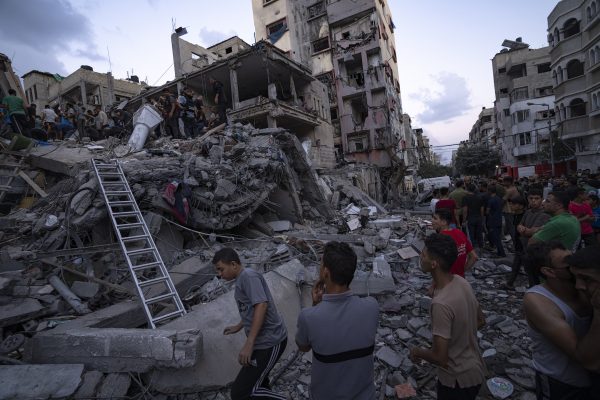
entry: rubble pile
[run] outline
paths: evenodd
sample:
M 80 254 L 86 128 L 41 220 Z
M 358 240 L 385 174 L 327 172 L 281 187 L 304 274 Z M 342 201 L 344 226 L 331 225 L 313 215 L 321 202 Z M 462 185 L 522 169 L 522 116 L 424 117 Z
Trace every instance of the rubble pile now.
M 375 348 L 375 375 L 379 398 L 401 398 L 415 391 L 418 399 L 435 399 L 435 369 L 429 364 L 413 364 L 407 356 L 410 346 L 427 346 L 431 340 L 429 309 L 432 300 L 426 294 L 431 279 L 419 270 L 418 255 L 432 223 L 409 213 L 389 215 L 383 206 L 356 186 L 350 174 L 316 174 L 296 136 L 282 129 L 255 129 L 249 125 L 236 124 L 196 139 L 178 140 L 163 138 L 146 142 L 146 150 L 121 156 L 120 161 L 138 204 L 188 313 L 154 330 L 145 329 L 146 319 L 124 258 L 114 238 L 113 229 L 89 158 L 110 159 L 121 150 L 113 143 L 89 145 L 67 144 L 36 154 L 31 169 L 46 175 L 45 196 L 0 218 L 0 398 L 115 398 L 120 397 L 168 399 L 228 399 L 226 386 L 237 374 L 237 349 L 241 347 L 241 336 L 222 336 L 222 328 L 239 320 L 232 295 L 233 285 L 219 281 L 209 260 L 223 245 L 236 248 L 244 264 L 264 273 L 293 339 L 298 311 L 310 304 L 311 285 L 317 278 L 324 243 L 334 239 L 352 244 L 360 262 L 350 289 L 360 295 L 376 296 L 382 311 Z M 534 382 L 525 323 L 520 311 L 523 287 L 512 293 L 498 289 L 507 267 L 482 259 L 468 277 L 486 314 L 487 324 L 478 335 L 491 376 L 507 378 L 516 390 L 512 398 L 531 399 Z M 298 353 L 292 340 L 272 375 L 275 388 L 295 399 L 308 398 L 311 355 Z M 481 398 L 492 398 L 484 387 Z M 30 382 L 48 382 L 33 388 Z

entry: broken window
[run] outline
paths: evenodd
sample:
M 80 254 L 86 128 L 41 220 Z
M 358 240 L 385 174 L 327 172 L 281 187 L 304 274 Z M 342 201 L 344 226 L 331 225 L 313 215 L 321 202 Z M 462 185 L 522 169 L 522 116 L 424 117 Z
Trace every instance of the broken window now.
M 537 69 L 538 73 L 541 73 L 550 72 L 551 68 L 550 67 L 550 62 L 546 62 L 548 63 L 544 63 L 537 65 Z
M 553 94 L 553 90 L 552 86 L 547 86 L 545 87 L 541 87 L 536 89 L 536 97 L 540 97 L 549 96 Z
M 570 117 L 573 118 L 583 116 L 587 115 L 586 114 L 586 104 L 582 99 L 578 98 L 572 100 L 569 105 L 570 113 Z
M 315 77 L 327 87 L 329 99 L 331 104 L 335 104 L 337 102 L 336 99 L 336 94 L 334 90 L 333 89 L 333 72 L 328 72 L 317 76 Z
M 508 72 L 508 75 L 513 79 L 527 76 L 527 71 L 526 64 L 522 63 L 523 64 L 513 65 L 511 68 Z
M 525 87 L 515 88 L 511 94 L 510 99 L 511 97 L 511 102 L 513 102 L 528 99 L 529 97 L 528 92 L 528 88 L 527 86 Z
M 508 94 L 508 89 L 506 88 L 501 88 L 499 91 L 500 94 Z
M 232 53 L 233 51 L 232 47 L 229 47 L 225 49 L 225 53 L 228 54 Z
M 529 111 L 528 109 L 526 110 L 519 110 L 512 114 L 512 123 L 515 124 L 523 122 L 529 119 Z
M 308 7 L 307 6 L 308 15 L 308 19 L 314 18 L 321 15 L 325 13 L 325 8 L 324 1 L 320 1 L 316 3 Z
M 338 112 L 337 108 L 331 108 L 330 111 L 331 120 L 337 120 L 338 118 Z
M 567 79 L 571 79 L 580 76 L 584 74 L 584 70 L 583 63 L 577 59 L 573 60 L 571 60 L 567 65 L 566 72 L 567 70 Z
M 509 117 L 510 115 L 510 111 L 507 107 L 507 109 L 503 109 L 504 115 L 505 117 Z
M 347 141 L 348 139 L 348 152 L 358 152 L 365 151 L 369 149 L 369 140 L 367 132 L 360 132 L 348 136 Z
M 498 72 L 499 74 L 506 73 L 506 68 L 504 67 L 500 68 L 499 67 Z
M 284 18 L 270 24 L 266 27 L 268 37 L 269 36 L 271 36 L 282 33 L 287 30 L 287 20 L 288 19 Z
M 326 37 L 319 39 L 312 42 L 313 52 L 313 54 L 316 53 L 329 49 L 330 45 L 329 44 L 329 37 Z
M 346 40 L 350 39 L 350 32 L 346 31 L 348 32 L 343 32 L 342 35 L 342 39 Z
M 574 18 L 572 18 L 565 22 L 563 26 L 563 35 L 565 39 L 572 36 L 577 34 L 580 33 L 580 21 Z
M 487 116 L 483 116 L 481 120 L 482 123 L 488 123 L 492 121 L 492 117 L 488 115 Z

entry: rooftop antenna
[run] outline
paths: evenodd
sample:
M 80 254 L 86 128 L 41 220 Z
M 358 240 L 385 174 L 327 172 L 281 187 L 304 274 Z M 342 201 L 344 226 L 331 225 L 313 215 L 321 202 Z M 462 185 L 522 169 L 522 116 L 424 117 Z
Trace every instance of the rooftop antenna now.
M 113 73 L 112 72 L 112 65 L 110 55 L 109 48 L 107 45 L 107 50 L 109 65 L 109 72 Z

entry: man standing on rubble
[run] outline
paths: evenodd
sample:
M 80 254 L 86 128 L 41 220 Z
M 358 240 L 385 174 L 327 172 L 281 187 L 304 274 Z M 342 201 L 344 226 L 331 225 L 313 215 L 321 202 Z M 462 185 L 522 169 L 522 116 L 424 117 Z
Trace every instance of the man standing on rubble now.
M 581 230 L 579 221 L 572 215 L 568 211 L 570 200 L 569 194 L 565 191 L 555 191 L 548 194 L 547 198 L 543 203 L 544 211 L 552 216 L 547 223 L 529 239 L 529 245 L 535 242 L 556 240 L 561 242 L 567 249 L 574 250 L 579 243 Z
M 410 356 L 413 361 L 425 360 L 438 366 L 437 400 L 452 400 L 456 399 L 475 400 L 485 377 L 485 366 L 478 346 L 477 331 L 485 322 L 478 302 L 469 283 L 463 278 L 449 272 L 458 255 L 455 243 L 450 237 L 435 233 L 425 239 L 425 246 L 421 254 L 421 270 L 432 275 L 435 289 L 431 307 L 431 320 L 433 342 L 431 349 L 411 347 Z
M 478 257 L 470 241 L 462 231 L 458 229 L 449 227 L 452 221 L 452 216 L 449 210 L 445 209 L 439 209 L 434 214 L 432 218 L 432 227 L 437 232 L 450 237 L 453 239 L 456 245 L 458 253 L 457 257 L 450 270 L 451 273 L 464 277 L 464 273 L 471 268 L 478 259 Z
M 259 273 L 250 268 L 243 268 L 237 253 L 232 248 L 224 248 L 216 252 L 212 260 L 220 278 L 229 281 L 236 279 L 235 290 L 235 298 L 241 318 L 239 324 L 224 328 L 224 335 L 234 334 L 244 328 L 247 338 L 245 343 L 238 355 L 238 361 L 242 366 L 231 388 L 231 400 L 254 399 L 286 399 L 286 397 L 271 391 L 269 382 L 268 375 L 285 350 L 287 343 L 287 330 L 283 321 L 277 310 L 270 291 L 263 276 Z
M 529 328 L 529 336 L 532 341 L 532 351 L 533 367 L 536 372 L 536 390 L 537 398 L 542 400 L 579 399 L 583 400 L 590 399 L 589 390 L 591 383 L 589 372 L 585 368 L 598 367 L 598 358 L 594 359 L 593 354 L 598 354 L 597 336 L 590 336 L 591 309 L 588 302 L 584 301 L 578 292 L 573 274 L 569 271 L 569 263 L 581 267 L 581 264 L 560 241 L 533 243 L 528 249 L 528 255 L 536 271 L 544 276 L 545 283 L 530 288 L 524 296 L 523 309 Z M 579 273 L 579 268 L 572 269 Z
M 220 124 L 227 123 L 226 115 L 226 111 L 227 99 L 224 92 L 224 85 L 219 81 L 210 76 L 209 81 L 212 86 L 213 92 L 215 96 L 214 98 L 214 102 L 217 107 L 218 111 L 219 120 Z
M 349 286 L 355 274 L 357 256 L 347 243 L 329 242 L 325 246 L 321 264 L 319 280 L 314 284 L 312 293 L 313 306 L 302 310 L 298 318 L 298 328 L 295 340 L 300 351 L 307 352 L 312 349 L 313 354 L 310 390 L 310 398 L 316 400 L 345 399 L 375 400 L 373 352 L 378 323 L 379 309 L 377 301 L 373 297 L 360 298 L 352 293 Z
M 23 99 L 17 96 L 17 92 L 12 88 L 8 90 L 8 95 L 2 99 L 2 105 L 6 110 L 11 122 L 13 132 L 23 134 L 25 133 L 25 128 L 27 124 L 27 118 L 25 110 L 24 105 Z

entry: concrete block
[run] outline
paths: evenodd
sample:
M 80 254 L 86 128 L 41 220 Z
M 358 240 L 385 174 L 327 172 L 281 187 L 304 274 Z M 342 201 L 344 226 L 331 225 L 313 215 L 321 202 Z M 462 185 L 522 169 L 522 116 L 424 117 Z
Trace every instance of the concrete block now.
M 153 330 L 108 328 L 104 329 L 87 328 L 83 329 L 57 333 L 53 331 L 49 331 L 38 334 L 26 343 L 25 358 L 34 363 L 46 364 L 81 363 L 85 365 L 86 369 L 107 372 L 147 372 L 155 368 L 181 368 L 194 366 L 202 353 L 202 336 L 199 330 L 187 330 L 181 331 L 157 329 Z
M 106 399 L 121 398 L 127 395 L 127 393 L 131 384 L 131 379 L 129 374 L 124 374 L 115 373 L 107 375 L 101 385 L 95 398 Z
M 71 176 L 75 176 L 83 169 L 89 166 L 90 159 L 95 155 L 91 151 L 86 148 L 81 147 L 76 149 L 60 146 L 42 146 L 32 149 L 30 155 L 30 164 L 34 167 L 61 174 Z
M 37 317 L 43 313 L 44 308 L 39 301 L 31 298 L 26 298 L 21 300 L 22 299 L 15 300 L 5 305 L 0 306 L 0 327 L 9 326 L 25 320 Z
M 88 299 L 93 297 L 99 292 L 100 286 L 98 283 L 92 282 L 75 281 L 71 287 L 74 294 L 83 299 Z
M 88 371 L 83 376 L 83 381 L 76 392 L 73 397 L 75 399 L 89 399 L 94 397 L 97 389 L 104 376 L 103 372 L 95 371 Z
M 356 294 L 360 296 L 366 296 L 379 295 L 389 293 L 394 293 L 396 289 L 393 278 L 390 276 L 383 276 L 370 272 L 361 271 L 357 270 L 350 286 L 351 290 Z
M 289 221 L 285 220 L 281 220 L 279 221 L 275 221 L 267 222 L 267 224 L 274 230 L 272 231 L 278 232 L 287 231 L 292 229 L 292 223 Z
M 151 378 L 153 388 L 163 393 L 195 393 L 205 389 L 221 387 L 231 383 L 239 371 L 240 366 L 237 360 L 238 354 L 245 342 L 243 330 L 235 335 L 223 336 L 223 330 L 226 326 L 238 324 L 240 316 L 233 296 L 235 291 L 231 291 L 208 303 L 199 305 L 186 315 L 163 326 L 163 329 L 202 329 L 204 350 L 196 366 L 179 370 L 165 369 L 154 371 Z M 293 343 L 296 332 L 297 318 L 301 308 L 301 301 L 296 284 L 296 276 L 305 269 L 298 260 L 293 260 L 264 275 L 278 309 L 284 320 L 288 331 L 288 345 L 282 358 L 286 357 L 295 347 Z M 310 304 L 310 288 L 306 287 L 303 291 L 302 304 Z
M 72 395 L 79 386 L 84 368 L 83 364 L 68 364 L 59 366 L 53 365 L 22 365 L 0 366 L 0 399 L 17 399 L 22 400 L 33 399 L 64 398 Z
M 401 365 L 403 360 L 402 356 L 390 348 L 385 346 L 376 351 L 375 357 L 389 365 L 395 369 Z

